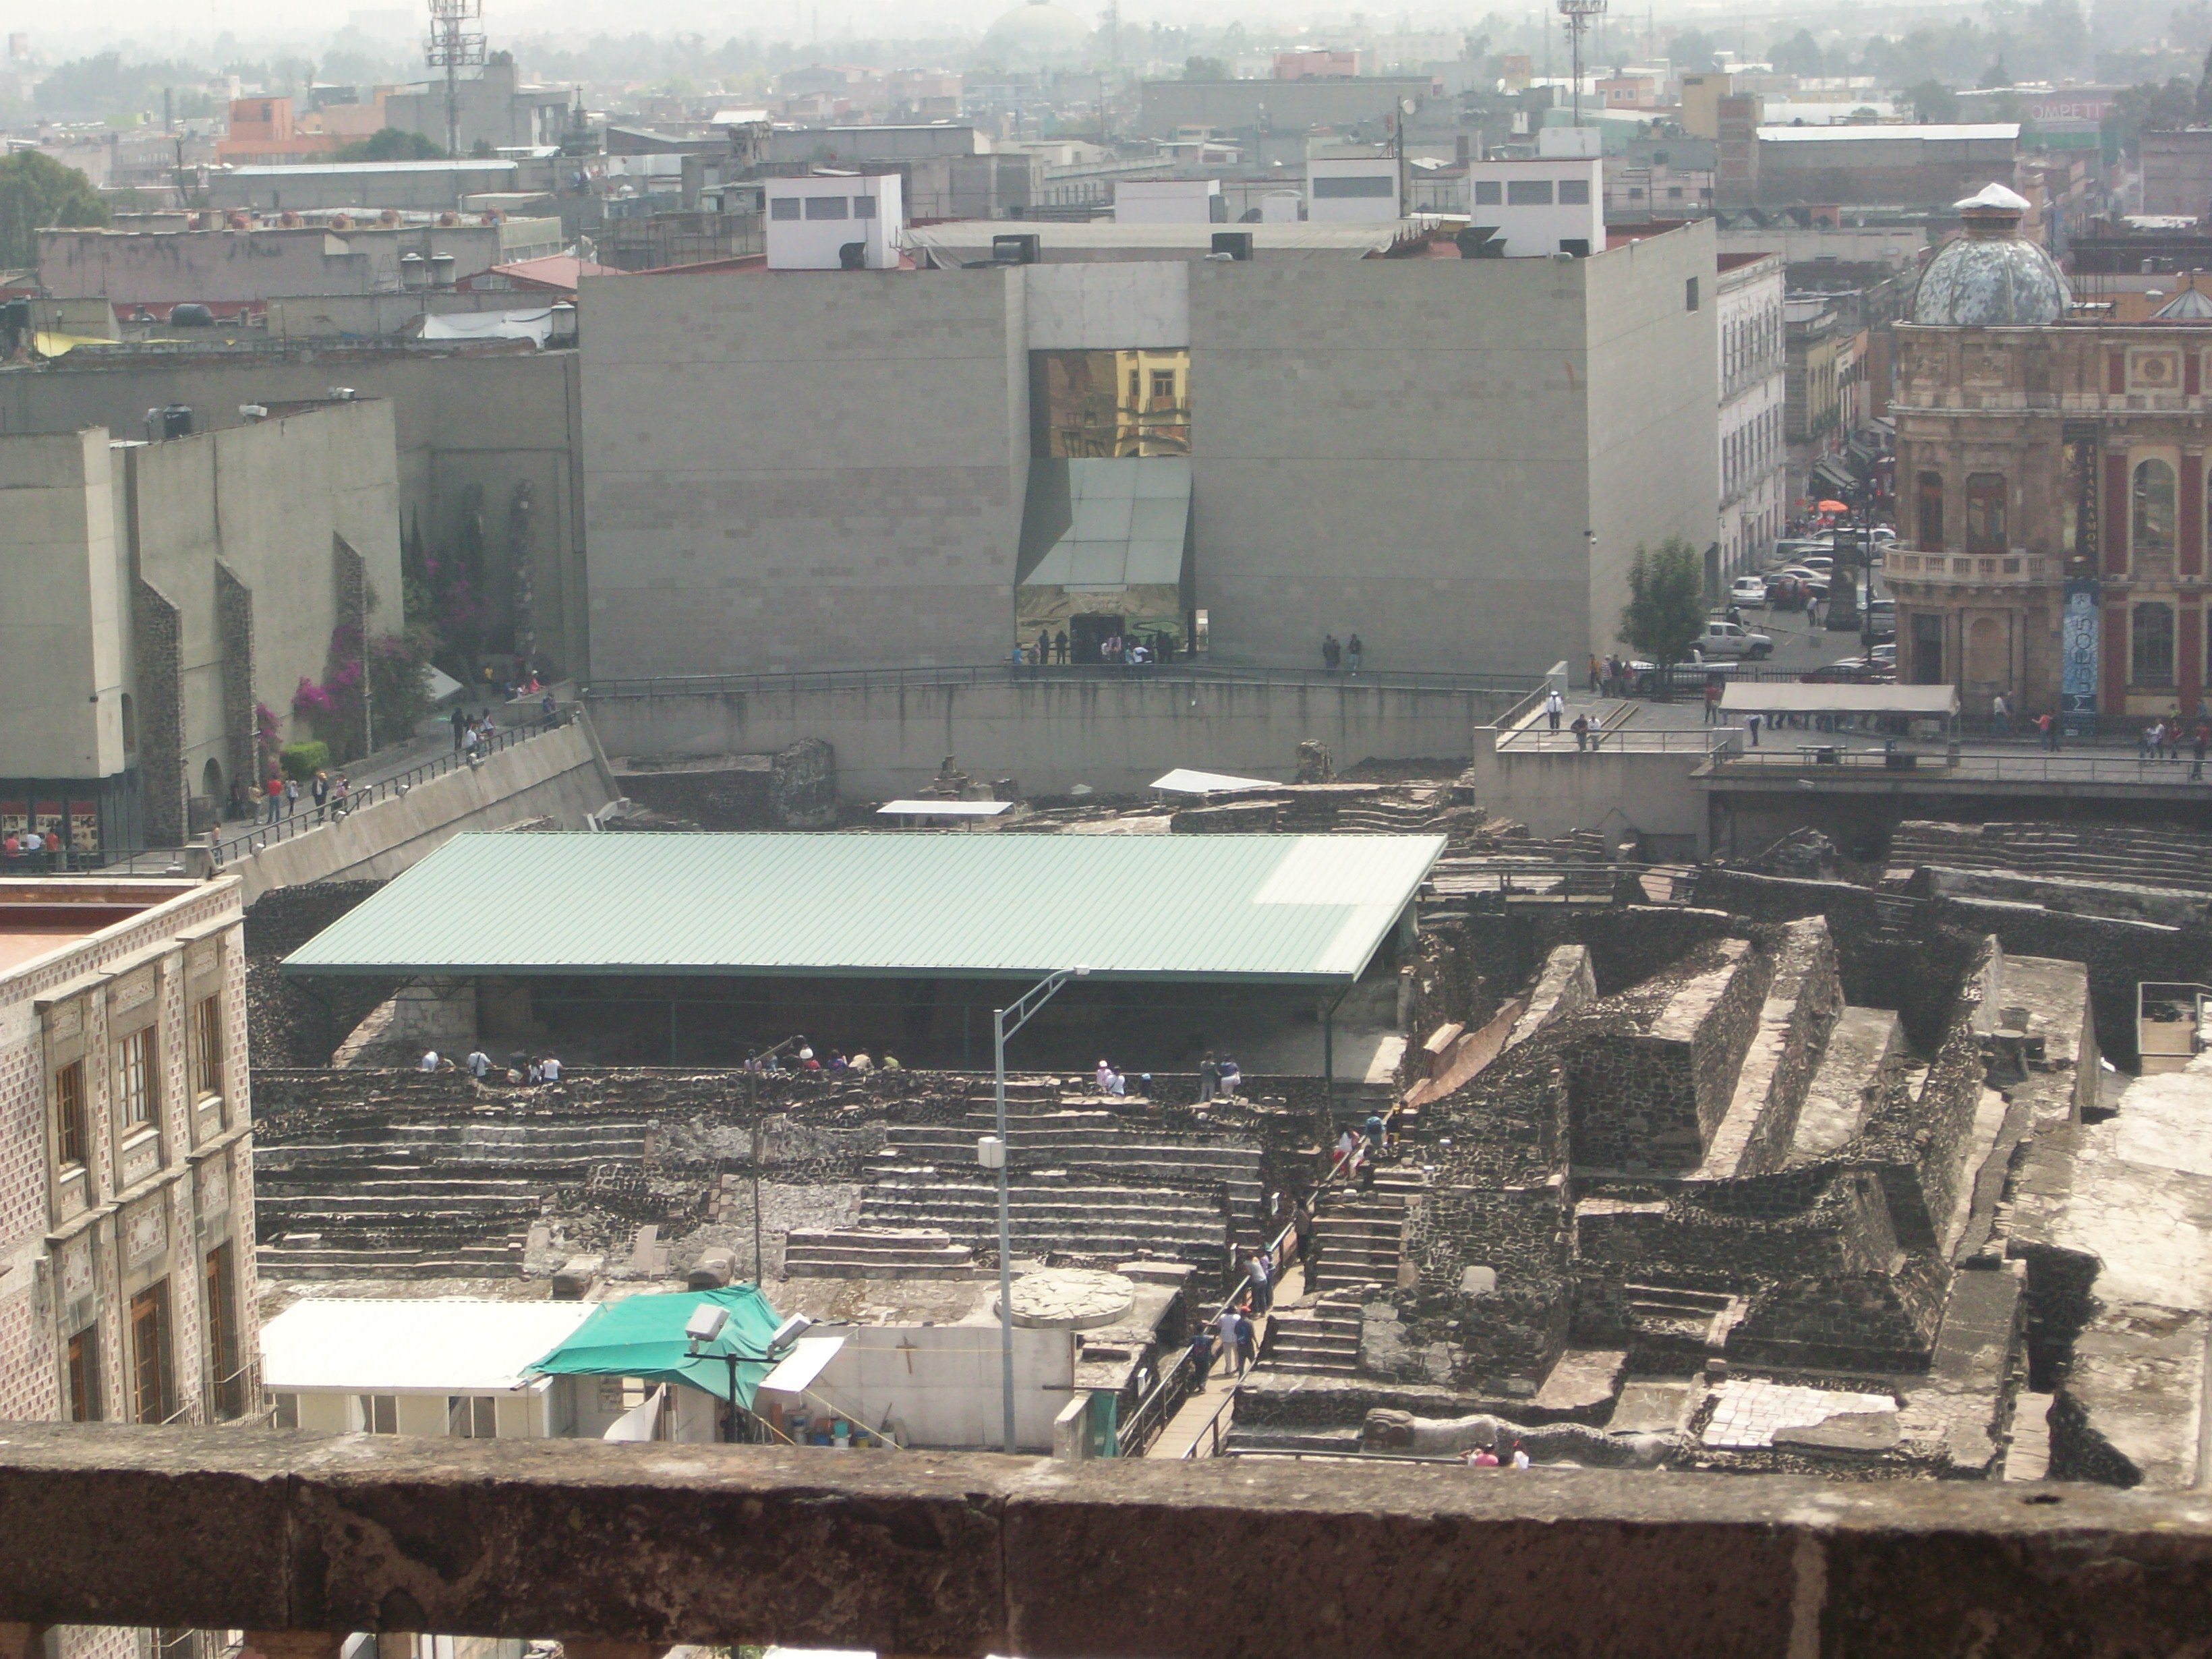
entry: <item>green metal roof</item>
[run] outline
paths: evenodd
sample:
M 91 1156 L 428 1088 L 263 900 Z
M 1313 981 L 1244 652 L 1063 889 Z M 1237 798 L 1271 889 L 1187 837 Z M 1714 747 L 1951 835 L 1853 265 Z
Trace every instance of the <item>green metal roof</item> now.
M 1082 964 L 1100 978 L 1337 984 L 1358 978 L 1445 846 L 1440 836 L 1228 836 L 618 833 L 457 836 L 286 959 L 288 973 L 577 975 L 623 971 L 724 975 L 1023 977 Z

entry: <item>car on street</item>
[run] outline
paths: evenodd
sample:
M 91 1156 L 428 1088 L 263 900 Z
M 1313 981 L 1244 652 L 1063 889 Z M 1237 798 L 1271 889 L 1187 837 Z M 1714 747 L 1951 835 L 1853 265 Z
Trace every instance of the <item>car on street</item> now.
M 1863 657 L 1851 657 L 1825 665 L 1802 676 L 1801 682 L 1808 684 L 1885 684 L 1893 677 L 1889 668 Z
M 1708 620 L 1703 633 L 1692 646 L 1706 660 L 1759 659 L 1771 655 L 1774 645 L 1771 636 L 1723 620 Z
M 1896 646 L 1893 641 L 1889 643 L 1875 645 L 1869 653 L 1869 659 L 1893 673 L 1896 665 Z
M 1724 684 L 1732 678 L 1738 665 L 1732 661 L 1685 661 L 1674 663 L 1663 676 L 1653 662 L 1639 659 L 1627 665 L 1633 690 L 1637 695 L 1650 696 L 1665 687 L 1677 692 L 1689 691 L 1702 694 L 1707 684 L 1716 681 Z
M 1895 601 L 1886 599 L 1875 599 L 1867 605 L 1865 627 L 1868 634 L 1875 643 L 1893 642 L 1896 637 L 1896 621 Z
M 1746 575 L 1736 578 L 1731 585 L 1729 599 L 1733 605 L 1762 606 L 1767 603 L 1767 583 L 1764 578 L 1757 575 Z
M 1830 584 L 1828 574 L 1801 563 L 1788 568 L 1779 574 L 1796 580 L 1811 598 L 1826 600 L 1828 596 Z

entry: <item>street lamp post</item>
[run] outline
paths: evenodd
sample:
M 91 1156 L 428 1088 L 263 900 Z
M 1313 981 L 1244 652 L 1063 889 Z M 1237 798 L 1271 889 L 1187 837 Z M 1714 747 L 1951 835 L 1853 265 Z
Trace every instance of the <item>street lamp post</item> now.
M 979 1146 L 979 1160 L 988 1167 L 995 1163 L 997 1178 L 1003 1430 L 1003 1450 L 1012 1455 L 1017 1449 L 1011 1274 L 1011 1249 L 1006 1093 L 1006 1044 L 1070 978 L 1085 976 L 1090 970 L 1085 964 L 1054 971 L 1009 1007 L 994 1010 L 995 1137 Z

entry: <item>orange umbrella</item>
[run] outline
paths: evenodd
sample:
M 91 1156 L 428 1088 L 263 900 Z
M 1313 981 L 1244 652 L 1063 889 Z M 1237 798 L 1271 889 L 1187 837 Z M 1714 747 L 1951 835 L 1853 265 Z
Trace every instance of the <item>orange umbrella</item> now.
M 1816 503 L 1819 512 L 1838 514 L 1845 513 L 1850 510 L 1846 504 L 1840 501 L 1831 500 L 1823 500 Z

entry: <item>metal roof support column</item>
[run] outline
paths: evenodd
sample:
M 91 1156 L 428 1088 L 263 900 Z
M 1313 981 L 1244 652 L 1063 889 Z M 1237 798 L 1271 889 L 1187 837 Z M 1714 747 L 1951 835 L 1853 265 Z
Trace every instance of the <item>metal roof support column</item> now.
M 1334 1082 L 1334 1063 L 1333 1040 L 1334 1014 L 1352 987 L 1348 986 L 1325 1006 L 1323 1016 L 1324 1054 L 1324 1101 L 1325 1120 L 1322 1142 L 1325 1149 L 1333 1141 L 1335 1121 Z

